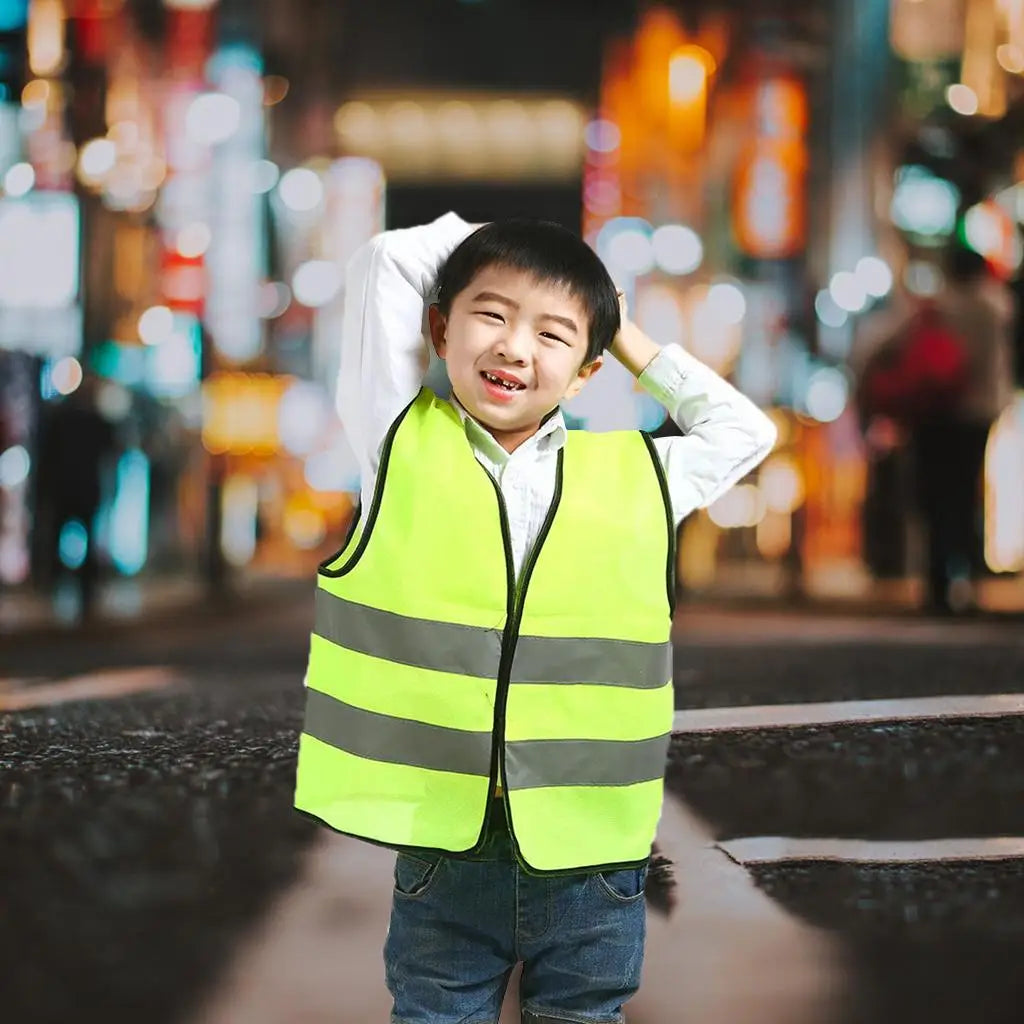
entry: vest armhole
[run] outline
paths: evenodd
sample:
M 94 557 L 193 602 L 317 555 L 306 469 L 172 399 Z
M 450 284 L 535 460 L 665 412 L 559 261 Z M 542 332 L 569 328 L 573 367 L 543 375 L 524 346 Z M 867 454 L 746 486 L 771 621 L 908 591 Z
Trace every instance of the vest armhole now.
M 359 526 L 363 511 L 361 500 L 356 506 L 352 517 L 345 534 L 341 547 L 318 565 L 318 574 L 330 576 L 332 572 L 328 567 L 338 559 L 345 551 Z
M 652 462 L 662 496 L 668 541 L 667 550 L 666 581 L 666 590 L 671 618 L 675 614 L 677 585 L 676 574 L 676 530 L 672 510 L 671 500 L 665 472 L 650 434 L 645 431 L 639 431 Z
M 331 578 L 340 578 L 351 572 L 357 565 L 368 545 L 380 510 L 393 444 L 399 428 L 422 392 L 422 387 L 420 392 L 399 414 L 389 429 L 381 449 L 381 457 L 373 497 L 363 532 L 354 551 L 341 567 L 333 570 L 326 567 L 343 552 L 360 520 L 362 511 L 361 503 L 357 510 L 358 514 L 354 519 L 344 545 L 336 554 L 322 563 L 318 570 L 318 574 Z

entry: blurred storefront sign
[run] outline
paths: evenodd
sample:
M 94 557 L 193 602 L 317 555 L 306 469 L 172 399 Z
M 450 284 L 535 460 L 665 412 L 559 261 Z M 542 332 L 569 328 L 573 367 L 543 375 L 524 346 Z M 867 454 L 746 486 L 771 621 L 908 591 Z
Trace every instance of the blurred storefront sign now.
M 36 376 L 32 359 L 27 354 L 0 351 L 0 410 L 3 414 L 0 442 L 0 584 L 16 585 L 28 578 L 30 567 L 29 541 L 32 525 L 29 501 L 34 452 L 32 439 L 37 423 L 37 408 L 35 400 Z
M 753 91 L 754 138 L 740 162 L 735 184 L 734 231 L 738 245 L 747 254 L 759 259 L 776 259 L 794 256 L 803 248 L 806 236 L 805 182 L 808 164 L 806 137 L 808 116 L 806 90 L 799 80 L 789 77 L 777 77 L 758 82 Z
M 984 554 L 987 565 L 993 572 L 1018 572 L 1024 569 L 1024 393 L 1019 393 L 1016 399 L 995 424 L 990 434 L 985 457 L 984 476 Z
M 77 198 L 69 194 L 32 193 L 16 199 L 0 199 L 0 265 L 4 268 L 0 278 L 0 305 L 12 308 L 56 309 L 70 305 L 77 297 L 79 285 L 79 211 Z
M 22 197 L 0 199 L 0 325 L 0 347 L 51 356 L 77 353 L 81 346 L 81 310 L 78 303 L 80 230 L 78 200 L 70 194 L 32 192 Z
M 570 181 L 577 178 L 584 153 L 583 131 L 588 118 L 580 103 L 560 96 L 515 98 L 499 93 L 406 90 L 400 93 L 365 93 L 352 98 L 337 110 L 333 125 L 344 153 L 370 157 L 379 162 L 388 178 L 399 183 L 419 180 L 540 181 Z
M 977 111 L 982 117 L 999 118 L 1006 114 L 1007 104 L 1006 76 L 997 57 L 997 52 L 1005 37 L 1005 12 L 1011 5 L 1004 0 L 967 0 L 964 28 L 964 43 L 960 80 L 977 98 Z
M 265 147 L 261 58 L 249 47 L 236 46 L 219 50 L 211 59 L 211 80 L 219 92 L 209 94 L 224 111 L 210 126 L 219 128 L 218 141 L 213 145 L 208 184 L 210 191 L 209 218 L 198 223 L 208 226 L 209 248 L 205 255 L 208 286 L 204 315 L 216 352 L 231 363 L 244 363 L 259 355 L 263 347 L 263 328 L 259 313 L 259 287 L 266 273 L 266 234 L 264 222 L 264 201 L 252 188 L 238 187 L 250 177 L 252 168 L 264 155 Z
M 385 228 L 386 180 L 383 169 L 375 160 L 363 157 L 344 157 L 331 162 L 323 178 L 324 215 L 317 228 L 319 253 L 337 273 L 338 288 L 328 300 L 315 308 L 312 337 L 312 376 L 317 380 L 333 387 L 337 378 L 341 349 L 337 342 L 341 335 L 345 299 L 342 269 L 356 250 Z M 295 276 L 296 296 L 301 301 Z

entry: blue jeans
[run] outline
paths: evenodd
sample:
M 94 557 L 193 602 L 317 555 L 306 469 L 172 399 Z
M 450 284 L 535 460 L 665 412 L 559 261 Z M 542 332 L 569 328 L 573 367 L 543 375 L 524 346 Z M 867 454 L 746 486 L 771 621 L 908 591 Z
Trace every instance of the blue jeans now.
M 390 1024 L 496 1024 L 510 975 L 517 961 L 524 962 L 519 992 L 523 1024 L 623 1024 L 623 1005 L 639 988 L 646 930 L 645 884 L 648 864 L 636 869 L 557 876 L 528 875 L 515 861 L 501 800 L 495 801 L 484 847 L 473 859 L 399 853 L 396 859 L 392 911 L 384 951 L 387 986 L 394 1000 Z

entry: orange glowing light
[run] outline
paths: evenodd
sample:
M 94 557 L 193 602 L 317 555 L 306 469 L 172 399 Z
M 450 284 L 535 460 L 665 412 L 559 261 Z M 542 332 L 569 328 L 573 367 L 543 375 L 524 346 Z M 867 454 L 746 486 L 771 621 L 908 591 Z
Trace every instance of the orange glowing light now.
M 716 68 L 716 63 L 712 55 L 701 46 L 690 44 L 675 50 L 670 60 L 669 77 L 670 99 L 676 103 L 690 103 L 702 98 L 707 88 L 708 80 Z

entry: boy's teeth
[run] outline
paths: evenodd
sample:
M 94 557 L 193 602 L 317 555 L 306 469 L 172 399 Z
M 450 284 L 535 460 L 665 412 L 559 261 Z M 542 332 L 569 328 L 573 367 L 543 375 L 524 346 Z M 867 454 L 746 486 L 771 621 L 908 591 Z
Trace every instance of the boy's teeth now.
M 496 376 L 485 371 L 484 374 L 489 381 L 503 387 L 507 390 L 517 390 L 518 386 L 515 383 L 501 379 Z

